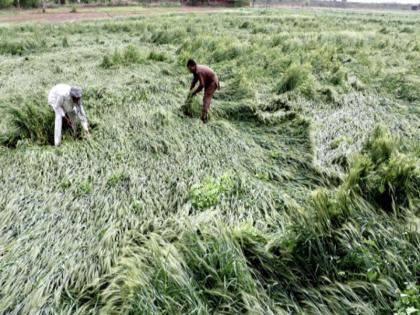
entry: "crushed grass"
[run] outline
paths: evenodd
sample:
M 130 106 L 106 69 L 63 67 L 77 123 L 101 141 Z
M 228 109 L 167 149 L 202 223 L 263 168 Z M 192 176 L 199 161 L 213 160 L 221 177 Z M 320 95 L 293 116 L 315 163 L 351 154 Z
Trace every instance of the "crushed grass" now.
M 0 210 L 2 216 L 0 246 L 0 313 L 132 314 L 404 314 L 418 308 L 419 236 L 419 198 L 418 87 L 418 18 L 413 15 L 381 13 L 252 9 L 211 15 L 171 15 L 79 23 L 11 26 L 0 29 L 1 81 L 0 110 L 0 134 L 13 134 L 0 147 Z M 100 124 L 90 141 L 64 141 L 61 147 L 40 146 L 51 142 L 50 111 L 45 94 L 58 81 L 79 83 L 84 89 L 84 104 L 90 121 Z M 184 100 L 191 79 L 184 66 L 187 58 L 212 66 L 222 82 L 211 105 L 212 119 L 204 126 L 198 119 L 202 106 L 200 97 Z

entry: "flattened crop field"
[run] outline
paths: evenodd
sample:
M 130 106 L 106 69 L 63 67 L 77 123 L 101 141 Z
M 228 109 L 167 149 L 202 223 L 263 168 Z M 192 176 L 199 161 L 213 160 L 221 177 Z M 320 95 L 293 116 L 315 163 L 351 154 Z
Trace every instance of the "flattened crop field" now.
M 240 9 L 227 12 L 155 15 L 72 23 L 19 24 L 0 27 L 0 314 L 402 314 L 419 309 L 420 235 L 420 14 L 282 9 Z M 91 139 L 77 139 L 68 131 L 60 148 L 51 146 L 52 113 L 47 104 L 48 89 L 61 82 L 83 86 L 84 106 L 93 128 Z M 190 57 L 215 69 L 222 85 L 212 104 L 210 120 L 206 126 L 199 121 L 201 98 L 186 102 L 191 77 L 184 66 Z M 192 118 L 185 115 L 186 110 L 193 112 Z

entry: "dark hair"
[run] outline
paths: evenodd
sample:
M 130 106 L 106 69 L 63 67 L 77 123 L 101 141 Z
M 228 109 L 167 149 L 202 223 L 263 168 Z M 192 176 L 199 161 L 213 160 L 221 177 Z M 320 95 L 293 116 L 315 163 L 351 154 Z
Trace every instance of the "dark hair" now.
M 187 62 L 187 67 L 190 67 L 198 65 L 197 64 L 193 59 L 189 59 Z

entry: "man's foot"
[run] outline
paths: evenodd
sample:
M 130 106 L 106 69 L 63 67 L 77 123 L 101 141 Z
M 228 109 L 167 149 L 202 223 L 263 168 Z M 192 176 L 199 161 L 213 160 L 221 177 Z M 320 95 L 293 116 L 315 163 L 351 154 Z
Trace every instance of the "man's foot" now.
M 205 125 L 208 121 L 208 114 L 204 114 L 201 118 L 202 121 Z

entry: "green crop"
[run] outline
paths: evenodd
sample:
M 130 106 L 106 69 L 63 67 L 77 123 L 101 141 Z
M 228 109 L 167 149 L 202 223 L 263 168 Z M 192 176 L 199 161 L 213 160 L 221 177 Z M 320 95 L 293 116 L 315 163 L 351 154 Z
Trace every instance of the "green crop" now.
M 218 179 L 205 178 L 202 183 L 196 184 L 191 187 L 190 192 L 190 200 L 194 206 L 200 209 L 208 208 L 208 207 L 216 205 L 218 202 L 220 197 L 232 190 L 234 182 L 232 180 L 227 174 Z
M 420 142 L 420 84 L 420 18 L 417 14 L 322 10 L 242 9 L 208 14 L 173 14 L 58 24 L 25 24 L 0 27 L 0 314 L 367 314 L 418 313 L 420 252 Z M 51 146 L 55 117 L 47 102 L 48 89 L 60 82 L 83 86 L 84 104 L 92 130 L 91 139 L 81 139 L 67 130 L 60 147 Z M 222 87 L 215 93 L 207 125 L 200 122 L 201 96 L 187 98 L 191 77 L 184 64 L 190 57 L 215 69 Z

